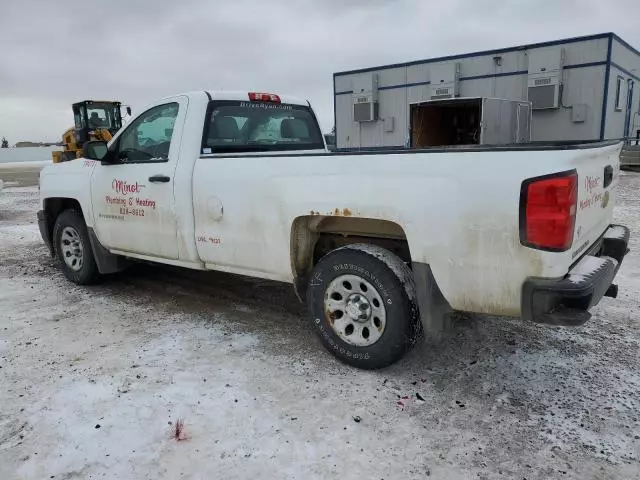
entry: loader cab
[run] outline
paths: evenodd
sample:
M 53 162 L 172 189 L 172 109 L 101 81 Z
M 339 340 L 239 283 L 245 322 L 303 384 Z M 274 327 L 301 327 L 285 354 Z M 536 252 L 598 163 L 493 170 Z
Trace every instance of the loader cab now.
M 72 105 L 74 116 L 76 135 L 76 144 L 81 145 L 90 140 L 90 133 L 98 129 L 108 130 L 112 136 L 122 127 L 121 102 L 97 101 L 86 100 Z

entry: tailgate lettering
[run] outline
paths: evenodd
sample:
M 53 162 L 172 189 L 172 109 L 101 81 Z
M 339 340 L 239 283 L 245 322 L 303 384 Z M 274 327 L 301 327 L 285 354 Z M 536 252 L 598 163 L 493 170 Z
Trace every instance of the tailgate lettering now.
M 579 201 L 579 206 L 580 210 L 584 210 L 593 207 L 593 206 L 598 204 L 603 198 L 603 193 L 601 192 L 594 192 L 587 199 Z
M 585 179 L 585 185 L 587 192 L 592 193 L 594 189 L 598 188 L 600 181 L 600 177 L 595 177 L 587 176 Z
M 609 201 L 606 198 L 606 204 L 603 200 L 603 194 L 600 183 L 601 183 L 601 177 L 585 176 L 584 185 L 587 195 L 585 199 L 579 201 L 579 209 L 584 210 L 592 207 L 602 202 L 603 209 Z

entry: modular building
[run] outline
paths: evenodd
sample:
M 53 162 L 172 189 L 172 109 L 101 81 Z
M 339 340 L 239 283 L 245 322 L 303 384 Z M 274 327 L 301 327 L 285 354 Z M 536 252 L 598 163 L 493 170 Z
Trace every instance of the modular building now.
M 529 103 L 531 110 L 529 138 L 533 141 L 571 141 L 617 139 L 640 136 L 640 52 L 612 32 L 594 35 L 479 52 L 334 73 L 334 110 L 337 148 L 396 148 L 412 146 L 412 118 L 416 120 L 415 107 L 436 102 L 444 104 L 451 100 L 471 98 L 491 98 Z

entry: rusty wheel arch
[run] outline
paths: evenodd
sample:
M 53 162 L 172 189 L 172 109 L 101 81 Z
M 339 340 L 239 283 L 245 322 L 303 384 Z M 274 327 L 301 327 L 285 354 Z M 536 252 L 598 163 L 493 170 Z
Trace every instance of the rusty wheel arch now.
M 367 243 L 380 246 L 394 252 L 411 267 L 411 257 L 405 231 L 399 224 L 390 221 L 371 218 L 355 217 L 348 215 L 320 215 L 314 214 L 295 218 L 291 228 L 291 235 L 290 256 L 295 290 L 298 297 L 303 301 L 310 275 L 315 265 L 320 258 L 331 251 L 349 244 L 360 243 Z

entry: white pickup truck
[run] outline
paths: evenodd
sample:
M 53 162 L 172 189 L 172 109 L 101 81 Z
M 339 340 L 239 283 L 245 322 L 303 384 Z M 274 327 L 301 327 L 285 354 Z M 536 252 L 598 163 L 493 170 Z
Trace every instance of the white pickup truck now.
M 590 318 L 588 310 L 606 295 L 614 297 L 618 288 L 611 283 L 628 249 L 629 229 L 612 224 L 614 190 L 618 180 L 620 144 L 535 145 L 377 152 L 329 153 L 309 102 L 272 94 L 200 91 L 165 98 L 147 107 L 108 143 L 91 142 L 85 146 L 85 158 L 44 167 L 40 177 L 41 210 L 38 214 L 41 235 L 70 281 L 87 285 L 103 275 L 122 270 L 135 259 L 200 270 L 215 270 L 292 283 L 310 310 L 311 322 L 325 346 L 339 359 L 360 368 L 379 368 L 397 361 L 424 332 L 432 335 L 444 327 L 450 309 L 506 316 L 521 316 L 525 321 L 576 326 Z

